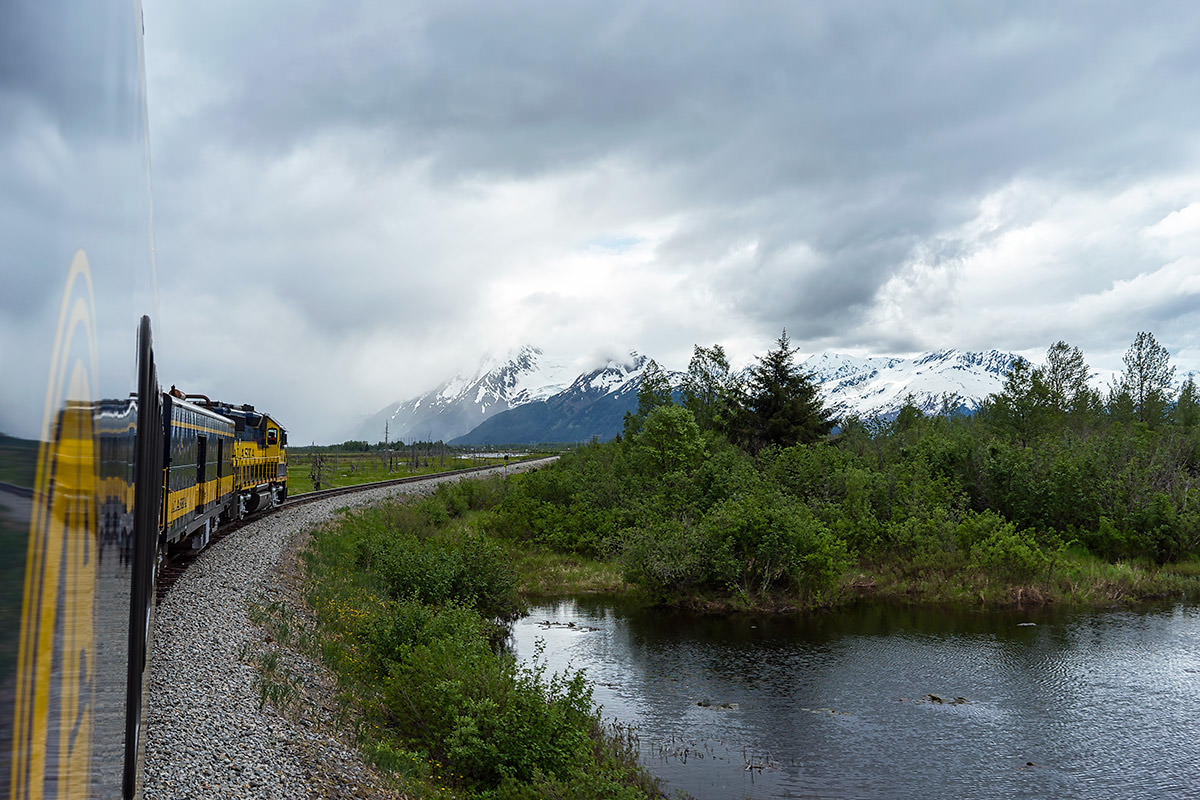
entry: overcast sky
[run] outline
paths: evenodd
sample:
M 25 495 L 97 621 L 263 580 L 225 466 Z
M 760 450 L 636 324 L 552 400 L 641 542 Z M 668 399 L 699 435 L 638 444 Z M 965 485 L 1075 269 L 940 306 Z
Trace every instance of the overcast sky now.
M 1200 362 L 1200 3 L 1176 2 L 1045 4 L 608 2 L 167 2 L 143 0 L 159 298 L 156 329 L 163 382 L 276 410 L 298 442 L 338 440 L 384 404 L 419 394 L 485 354 L 528 343 L 582 358 L 635 347 L 669 367 L 684 368 L 693 344 L 723 343 L 736 364 L 751 361 L 786 327 L 801 350 L 902 355 L 942 348 L 1012 350 L 1037 358 L 1058 338 L 1082 347 L 1093 368 L 1115 370 L 1137 330 L 1151 330 L 1172 354 L 1181 376 Z

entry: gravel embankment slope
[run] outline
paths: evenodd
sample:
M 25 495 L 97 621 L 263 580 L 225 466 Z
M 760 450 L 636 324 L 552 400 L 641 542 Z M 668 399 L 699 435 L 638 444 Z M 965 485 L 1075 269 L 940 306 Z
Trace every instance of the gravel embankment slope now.
M 238 530 L 202 554 L 178 580 L 157 610 L 153 631 L 149 706 L 145 721 L 144 798 L 168 800 L 211 797 L 256 798 L 392 797 L 353 748 L 349 737 L 338 728 L 334 696 L 325 670 L 290 651 L 288 669 L 301 687 L 302 700 L 283 714 L 268 703 L 260 710 L 259 674 L 252 654 L 264 651 L 264 631 L 249 620 L 251 604 L 279 601 L 295 611 L 300 596 L 294 555 L 314 527 L 334 516 L 336 509 L 376 502 L 390 496 L 428 492 L 443 478 L 346 495 L 279 511 Z M 513 465 L 511 472 L 534 465 Z

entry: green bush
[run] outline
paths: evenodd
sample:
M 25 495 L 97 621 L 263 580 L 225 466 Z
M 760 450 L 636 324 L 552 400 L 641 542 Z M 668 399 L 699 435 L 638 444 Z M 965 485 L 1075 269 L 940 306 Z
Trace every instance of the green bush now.
M 415 598 L 424 603 L 439 604 L 454 600 L 471 603 L 487 616 L 509 617 L 520 608 L 514 580 L 503 566 L 503 558 L 498 548 L 475 534 L 448 540 L 421 539 L 396 533 L 388 537 L 374 537 L 359 544 L 360 552 L 365 549 L 370 551 L 369 556 L 360 558 L 360 564 L 370 564 L 391 598 Z
M 651 596 L 660 600 L 668 600 L 696 591 L 723 585 L 722 573 L 732 562 L 732 554 L 722 549 L 721 543 L 709 537 L 706 531 L 687 519 L 649 519 L 640 527 L 626 532 L 622 558 L 627 580 L 646 589 Z
M 536 660 L 533 666 L 520 668 L 509 653 L 492 651 L 486 640 L 463 628 L 398 651 L 383 681 L 382 692 L 393 728 L 410 731 L 422 747 L 445 762 L 453 772 L 483 786 L 496 787 L 506 780 L 529 782 L 544 774 L 562 779 L 579 770 L 591 752 L 590 732 L 597 722 L 590 688 L 581 672 L 561 673 L 546 677 L 544 663 Z
M 762 594 L 779 588 L 817 598 L 831 587 L 850 562 L 844 543 L 833 536 L 805 505 L 777 493 L 764 492 L 734 496 L 716 505 L 698 524 L 685 519 L 660 519 L 631 534 L 624 558 L 629 579 L 650 589 L 652 594 L 669 597 L 698 589 L 711 591 L 731 588 L 745 594 Z
M 1017 529 L 1012 523 L 995 524 L 991 519 L 982 526 L 981 538 L 972 545 L 970 553 L 971 566 L 989 574 L 1015 580 L 1028 580 L 1043 572 L 1049 566 L 1050 558 L 1042 549 L 1030 531 Z
M 918 560 L 925 564 L 932 562 L 945 562 L 954 552 L 958 524 L 955 510 L 939 505 L 928 505 L 912 509 L 908 515 L 892 519 L 883 526 L 879 546 L 885 554 L 905 560 Z
M 1000 515 L 990 510 L 980 512 L 967 512 L 956 527 L 954 540 L 957 551 L 964 554 L 969 554 L 975 546 L 1012 527 L 1010 523 Z

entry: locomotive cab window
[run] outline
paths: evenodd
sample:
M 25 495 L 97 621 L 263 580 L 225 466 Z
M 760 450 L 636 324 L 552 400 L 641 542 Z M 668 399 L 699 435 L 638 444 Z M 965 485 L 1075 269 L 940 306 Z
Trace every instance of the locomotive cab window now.
M 267 445 L 273 445 L 277 444 L 278 438 L 278 430 L 274 428 L 267 429 Z

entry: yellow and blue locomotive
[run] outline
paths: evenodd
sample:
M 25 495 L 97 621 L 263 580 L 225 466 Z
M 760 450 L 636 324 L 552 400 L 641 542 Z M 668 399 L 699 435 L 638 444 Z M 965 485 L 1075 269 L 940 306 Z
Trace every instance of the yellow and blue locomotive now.
M 210 485 L 207 490 L 222 503 L 222 521 L 239 518 L 259 510 L 279 505 L 287 497 L 287 432 L 275 418 L 249 404 L 235 405 L 210 400 L 207 396 L 197 394 L 181 395 L 174 391 L 166 393 L 171 406 L 181 406 L 203 412 L 231 424 L 230 430 L 222 429 L 216 445 L 221 448 L 211 469 L 203 476 Z
M 217 526 L 281 504 L 287 495 L 287 432 L 274 418 L 248 404 L 237 406 L 213 401 L 201 394 L 186 395 L 173 388 L 162 395 L 163 457 L 163 484 L 160 520 L 160 549 L 172 548 L 186 540 L 195 551 L 207 545 Z

